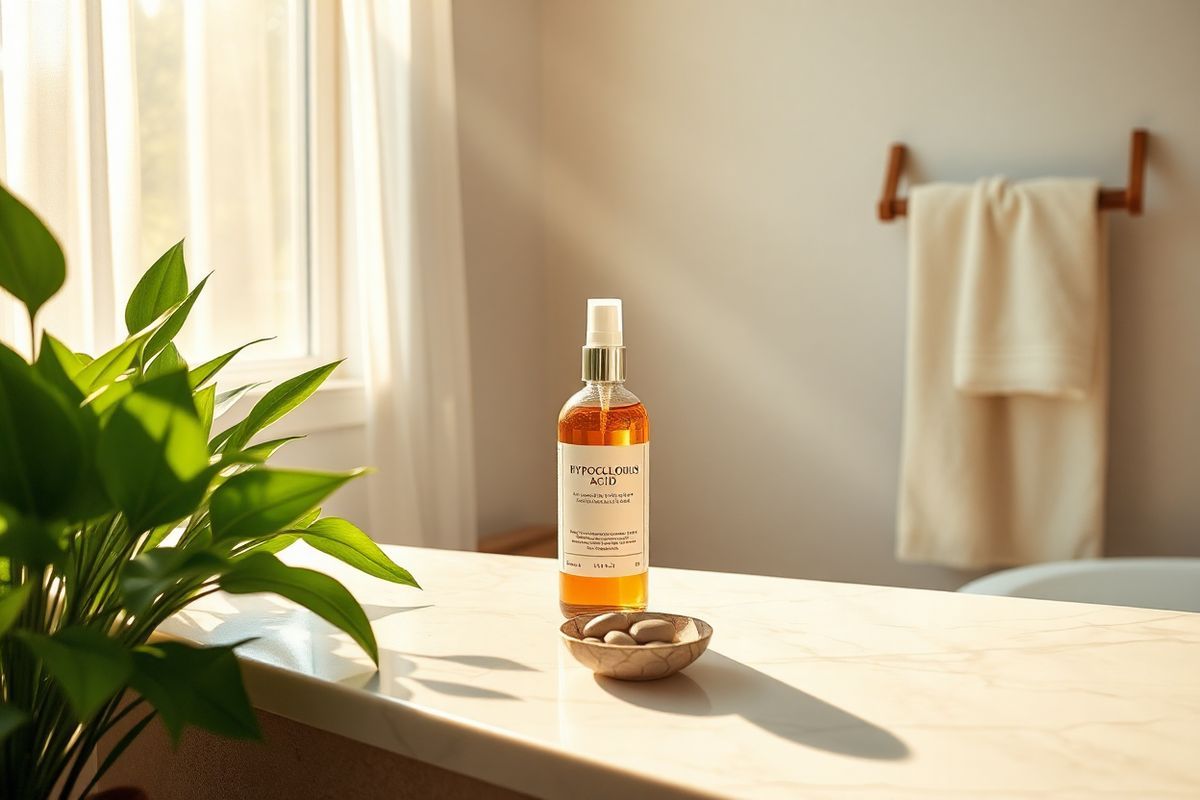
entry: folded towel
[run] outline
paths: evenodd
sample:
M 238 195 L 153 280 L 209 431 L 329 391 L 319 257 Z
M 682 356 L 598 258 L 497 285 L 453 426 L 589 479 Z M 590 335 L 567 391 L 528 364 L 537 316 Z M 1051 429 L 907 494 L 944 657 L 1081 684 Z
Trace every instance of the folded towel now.
M 1104 231 L 1093 206 L 1077 232 L 1067 232 L 1054 202 L 1040 202 L 1041 188 L 1057 196 L 1057 181 L 1010 188 L 930 184 L 913 189 L 909 203 L 910 251 L 909 326 L 897 552 L 899 559 L 974 568 L 1098 556 L 1102 540 L 1107 406 L 1107 289 L 1103 253 Z M 1070 272 L 1057 280 L 1028 274 L 1027 264 L 1015 262 L 1017 251 L 1055 255 L 1042 260 L 1043 268 Z M 1014 188 L 1019 190 L 1020 212 L 1006 218 L 1003 212 Z M 1059 236 L 1087 241 L 1070 264 L 1070 247 Z M 1094 320 L 1048 320 L 1052 310 Z M 956 367 L 962 362 L 965 392 L 956 388 Z M 998 295 L 981 294 L 984 285 L 994 285 Z M 1061 190 L 1062 197 L 1073 197 L 1078 187 Z M 1034 334 L 1025 330 L 1026 319 L 1033 321 Z
M 973 187 L 968 220 L 967 246 L 955 334 L 954 384 L 961 391 L 990 394 L 1030 393 L 1056 397 L 1083 398 L 1091 390 L 1098 330 L 1099 223 L 1096 208 L 1098 181 L 1053 179 L 1013 184 L 999 178 L 979 182 Z

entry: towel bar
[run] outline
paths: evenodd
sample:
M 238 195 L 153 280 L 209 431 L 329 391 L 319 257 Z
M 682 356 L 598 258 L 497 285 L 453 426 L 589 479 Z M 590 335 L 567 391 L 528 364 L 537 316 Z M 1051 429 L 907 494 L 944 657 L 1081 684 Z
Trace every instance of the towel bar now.
M 1101 188 L 1098 194 L 1097 205 L 1099 210 L 1127 210 L 1133 217 L 1142 214 L 1145 161 L 1148 133 L 1143 129 L 1136 129 L 1132 131 L 1128 186 L 1125 188 Z M 907 214 L 907 200 L 896 195 L 906 155 L 906 146 L 895 142 L 891 147 L 882 197 L 878 204 L 878 216 L 881 221 L 888 221 Z

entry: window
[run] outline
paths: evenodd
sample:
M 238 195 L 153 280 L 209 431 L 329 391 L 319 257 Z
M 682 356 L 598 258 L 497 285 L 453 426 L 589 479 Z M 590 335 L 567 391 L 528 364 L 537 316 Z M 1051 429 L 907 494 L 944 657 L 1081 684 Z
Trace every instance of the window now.
M 252 339 L 275 335 L 246 356 L 292 358 L 313 356 L 310 273 L 308 150 L 307 14 L 305 4 L 287 0 L 140 0 L 135 5 L 132 28 L 136 92 L 141 218 L 138 265 L 119 265 L 115 279 L 118 299 L 125 297 L 145 267 L 185 233 L 193 280 L 215 269 L 205 289 L 207 301 L 194 309 L 180 342 L 183 351 L 205 359 Z
M 39 174 L 15 184 L 36 208 L 58 204 L 44 215 L 66 245 L 72 282 L 42 321 L 51 330 L 64 332 L 76 346 L 104 350 L 123 334 L 123 303 L 144 269 L 177 240 L 184 238 L 191 282 L 213 272 L 177 343 L 194 364 L 253 339 L 275 337 L 247 350 L 236 364 L 257 379 L 296 373 L 302 363 L 339 357 L 336 192 L 336 7 L 318 0 L 134 0 L 130 3 L 73 3 L 66 0 L 0 0 L 4 36 L 32 43 L 12 59 L 4 42 L 5 94 L 29 72 L 21 104 L 36 109 L 41 83 L 60 86 L 72 109 L 66 121 L 58 110 L 25 112 L 6 96 L 6 118 L 19 112 L 24 129 L 5 136 L 7 180 L 31 154 L 43 162 L 55 155 L 81 164 L 67 187 Z M 87 258 L 99 245 L 85 233 L 106 222 L 79 218 L 96 212 L 85 195 L 107 185 L 112 258 Z M 65 31 L 69 55 L 47 57 L 37 42 L 61 42 Z M 84 196 L 58 201 L 55 195 L 71 192 Z M 54 147 L 35 144 L 55 135 Z M 5 331 L 22 334 L 10 320 Z

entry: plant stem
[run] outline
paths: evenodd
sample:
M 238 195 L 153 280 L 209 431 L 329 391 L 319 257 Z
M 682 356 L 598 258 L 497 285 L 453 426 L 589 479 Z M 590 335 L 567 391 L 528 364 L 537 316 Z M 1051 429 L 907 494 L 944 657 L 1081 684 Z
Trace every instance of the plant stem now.
M 101 739 L 132 711 L 145 703 L 144 698 L 139 697 L 128 702 L 120 711 L 113 714 L 122 697 L 119 695 L 111 700 L 97 717 L 83 728 L 64 756 L 62 767 L 71 766 L 71 770 L 63 786 L 62 797 L 70 797 L 86 763 L 90 755 L 99 744 Z M 101 776 L 101 772 L 97 771 L 84 793 L 84 795 Z M 157 712 L 151 711 L 151 717 Z M 60 774 L 60 769 L 53 774 Z

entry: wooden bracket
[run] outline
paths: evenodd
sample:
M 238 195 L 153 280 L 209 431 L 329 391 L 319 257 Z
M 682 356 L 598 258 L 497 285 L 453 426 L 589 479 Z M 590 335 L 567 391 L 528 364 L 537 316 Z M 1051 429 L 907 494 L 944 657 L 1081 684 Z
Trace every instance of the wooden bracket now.
M 1140 216 L 1143 209 L 1145 163 L 1149 132 L 1143 129 L 1134 129 L 1131 138 L 1128 184 L 1125 188 L 1100 188 L 1097 199 L 1097 207 L 1101 210 L 1126 210 L 1133 216 Z M 906 146 L 898 142 L 891 145 L 882 196 L 878 204 L 878 216 L 881 221 L 888 221 L 907 214 L 907 199 L 896 195 L 906 156 Z

